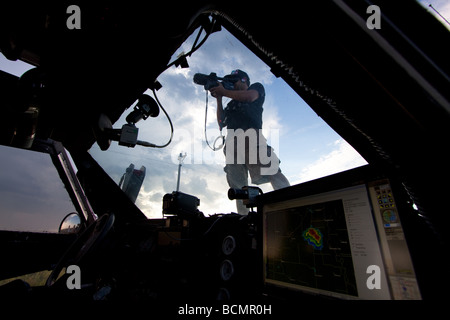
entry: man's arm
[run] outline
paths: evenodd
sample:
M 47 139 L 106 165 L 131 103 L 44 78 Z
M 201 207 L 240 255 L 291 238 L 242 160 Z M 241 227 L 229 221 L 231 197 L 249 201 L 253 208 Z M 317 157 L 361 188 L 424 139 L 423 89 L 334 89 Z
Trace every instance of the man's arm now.
M 244 102 L 252 102 L 258 99 L 259 95 L 258 91 L 254 90 L 228 90 L 224 89 L 225 92 L 224 92 L 223 96 L 225 96 L 237 101 Z
M 236 100 L 242 102 L 252 102 L 259 98 L 259 94 L 257 90 L 226 90 L 220 82 L 218 86 L 210 89 L 211 94 L 216 97 L 221 96 L 225 96 L 232 99 L 232 100 Z

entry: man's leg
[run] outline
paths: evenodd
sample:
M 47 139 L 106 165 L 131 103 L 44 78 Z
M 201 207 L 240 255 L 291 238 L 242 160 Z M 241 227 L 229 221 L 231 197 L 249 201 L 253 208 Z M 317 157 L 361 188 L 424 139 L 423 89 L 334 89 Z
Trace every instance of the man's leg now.
M 261 134 L 259 135 L 258 156 L 258 164 L 248 164 L 248 168 L 252 182 L 253 183 L 258 185 L 270 182 L 274 190 L 275 190 L 291 186 L 288 180 L 281 171 L 279 167 L 280 161 L 276 154 L 271 146 L 267 145 L 267 142 L 264 136 Z M 261 157 L 265 154 L 260 154 L 260 150 L 267 150 L 267 156 L 261 164 Z M 268 169 L 266 168 L 270 167 L 270 174 L 262 174 L 263 168 Z M 268 159 L 269 163 L 266 163 Z
M 275 190 L 291 186 L 288 180 L 281 171 L 282 170 L 278 170 L 278 172 L 274 175 L 270 176 L 270 181 L 273 188 Z
M 248 173 L 245 164 L 227 164 L 224 169 L 226 173 L 227 182 L 231 188 L 240 189 L 245 186 L 248 186 Z M 242 215 L 248 215 L 249 209 L 244 205 L 242 200 L 238 199 L 236 203 L 238 213 Z

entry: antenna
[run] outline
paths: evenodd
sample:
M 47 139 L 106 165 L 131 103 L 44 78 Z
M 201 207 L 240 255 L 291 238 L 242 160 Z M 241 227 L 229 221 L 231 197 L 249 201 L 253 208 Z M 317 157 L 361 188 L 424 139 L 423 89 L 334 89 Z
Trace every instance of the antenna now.
M 429 4 L 429 7 L 433 9 L 446 23 L 450 25 L 450 22 L 437 11 L 432 5 L 433 4 Z
M 178 192 L 179 191 L 180 177 L 182 163 L 186 156 L 186 152 L 185 151 L 184 156 L 181 152 L 178 157 L 179 162 L 178 171 L 177 185 L 176 192 Z

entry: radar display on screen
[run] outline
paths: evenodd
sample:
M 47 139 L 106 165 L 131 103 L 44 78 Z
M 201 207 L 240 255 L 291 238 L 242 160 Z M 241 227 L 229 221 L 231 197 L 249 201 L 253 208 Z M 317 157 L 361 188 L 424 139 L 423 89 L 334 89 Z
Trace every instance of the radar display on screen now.
M 343 200 L 336 200 L 320 203 L 284 209 L 269 213 L 266 218 L 267 227 L 266 232 L 267 238 L 270 239 L 267 249 L 266 276 L 271 279 L 292 284 L 354 296 L 358 296 L 348 232 L 345 219 Z
M 391 297 L 372 212 L 372 208 L 365 185 L 357 185 L 323 193 L 300 197 L 288 200 L 265 204 L 263 210 L 264 281 L 266 285 L 298 290 L 308 293 L 326 295 L 346 299 L 390 299 Z M 380 267 L 379 277 L 380 289 L 373 290 L 371 286 L 367 284 L 369 277 L 367 270 L 374 266 Z

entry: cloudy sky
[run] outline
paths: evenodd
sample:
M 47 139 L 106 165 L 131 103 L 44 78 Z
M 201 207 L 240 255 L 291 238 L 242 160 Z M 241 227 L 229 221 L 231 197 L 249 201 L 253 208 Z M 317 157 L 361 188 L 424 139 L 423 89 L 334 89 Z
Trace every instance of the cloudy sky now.
M 208 74 L 213 71 L 222 77 L 237 68 L 245 70 L 249 75 L 252 82 L 259 82 L 264 85 L 266 92 L 266 100 L 264 105 L 263 128 L 265 135 L 281 160 L 281 169 L 292 185 L 367 164 L 365 160 L 345 141 L 320 118 L 311 109 L 284 81 L 273 76 L 268 67 L 228 32 L 224 28 L 222 32 L 211 35 L 204 45 L 188 59 L 189 69 L 171 67 L 158 78 L 163 87 L 157 94 L 159 99 L 173 120 L 175 131 L 172 143 L 166 149 L 149 149 L 138 147 L 131 149 L 119 147 L 115 142 L 107 152 L 101 152 L 96 145 L 90 150 L 93 155 L 117 181 L 129 163 L 134 163 L 137 168 L 143 165 L 147 168 L 147 176 L 137 201 L 138 206 L 150 217 L 161 217 L 162 196 L 176 189 L 178 158 L 179 153 L 186 153 L 181 172 L 180 191 L 197 196 L 200 200 L 200 210 L 207 214 L 236 211 L 235 204 L 226 198 L 228 187 L 223 169 L 225 162 L 222 150 L 214 152 L 205 143 L 204 129 L 206 100 L 204 87 L 193 84 L 192 77 L 197 72 Z M 140 131 L 139 139 L 158 144 L 164 144 L 170 136 L 169 124 L 162 113 L 157 119 L 151 118 L 138 124 Z M 210 145 L 219 134 L 215 116 L 216 106 L 215 98 L 208 97 L 207 137 Z M 431 3 L 443 16 L 450 17 L 450 5 L 448 0 L 420 1 L 432 14 L 437 15 L 427 6 Z M 196 33 L 174 54 L 190 51 Z M 115 125 L 116 128 L 125 123 L 126 111 L 123 116 Z M 260 186 L 265 193 L 272 190 L 270 184 Z
M 194 74 L 199 72 L 207 74 L 214 72 L 221 76 L 228 74 L 235 69 L 242 69 L 248 73 L 252 82 L 259 82 L 264 85 L 266 92 L 266 100 L 264 105 L 263 124 L 264 134 L 281 160 L 281 169 L 292 185 L 307 181 L 366 164 L 365 160 L 345 141 L 338 135 L 319 117 L 310 108 L 284 81 L 273 76 L 268 67 L 228 32 L 224 28 L 222 31 L 211 35 L 204 45 L 188 59 L 190 68 L 186 69 L 172 67 L 164 72 L 158 79 L 163 86 L 156 94 L 173 121 L 174 133 L 172 143 L 164 149 L 147 148 L 138 146 L 131 148 L 121 147 L 114 141 L 108 151 L 101 151 L 95 143 L 90 151 L 93 156 L 104 168 L 117 183 L 131 162 L 138 168 L 146 166 L 146 177 L 136 203 L 148 217 L 162 217 L 162 196 L 176 189 L 179 153 L 186 153 L 181 172 L 180 191 L 197 196 L 200 200 L 200 210 L 206 215 L 236 211 L 235 203 L 227 199 L 228 187 L 224 171 L 225 159 L 222 150 L 214 152 L 205 143 L 205 124 L 206 96 L 203 87 L 194 84 L 192 80 Z M 137 124 L 139 128 L 139 139 L 159 145 L 165 144 L 170 136 L 170 128 L 165 115 L 161 112 L 158 118 L 150 118 Z M 215 117 L 216 107 L 215 99 L 209 96 L 207 109 L 208 113 L 206 130 L 209 143 L 212 144 L 219 133 Z M 19 62 L 8 61 L 0 53 L 0 69 L 19 76 L 30 67 Z M 429 3 L 445 17 L 450 17 L 450 1 L 445 0 L 420 1 L 432 14 L 436 13 L 428 7 Z M 180 53 L 189 51 L 196 33 L 176 52 L 174 58 Z M 125 118 L 132 109 L 134 103 L 113 126 L 119 128 L 125 123 Z M 260 185 L 264 192 L 272 190 L 271 185 Z
M 172 67 L 162 74 L 158 79 L 163 86 L 157 93 L 159 99 L 171 117 L 175 128 L 173 142 L 165 149 L 146 149 L 138 146 L 133 149 L 121 147 L 114 143 L 107 152 L 103 152 L 95 145 L 90 152 L 117 182 L 130 162 L 137 167 L 144 165 L 147 169 L 147 176 L 137 202 L 140 207 L 150 216 L 161 216 L 161 196 L 176 189 L 178 162 L 178 154 L 186 153 L 181 172 L 180 191 L 197 196 L 200 200 L 200 210 L 207 214 L 236 211 L 235 204 L 227 199 L 228 187 L 223 169 L 225 160 L 222 150 L 214 152 L 206 145 L 204 133 L 205 125 L 206 93 L 202 86 L 194 84 L 192 80 L 195 73 L 206 73 L 215 72 L 220 76 L 228 74 L 234 69 L 239 68 L 245 70 L 249 75 L 252 82 L 261 82 L 266 90 L 263 118 L 263 129 L 265 135 L 281 160 L 281 168 L 292 185 L 366 164 L 365 160 L 305 104 L 297 94 L 281 80 L 274 77 L 268 67 L 228 32 L 224 28 L 221 32 L 211 35 L 204 45 L 188 59 L 190 68 L 186 69 Z M 170 136 L 168 121 L 162 114 L 156 119 L 150 118 L 137 124 L 140 129 L 139 139 L 158 144 L 164 144 Z M 207 138 L 211 145 L 219 134 L 215 116 L 216 110 L 216 101 L 210 95 L 208 99 Z M 195 33 L 175 55 L 190 50 Z M 114 126 L 119 128 L 124 122 L 128 111 Z M 266 192 L 272 190 L 271 184 L 259 186 Z
M 0 145 L 1 168 L 0 173 L 0 230 L 35 231 L 57 232 L 59 226 L 64 216 L 72 212 L 76 211 L 54 166 L 48 154 L 23 150 Z

